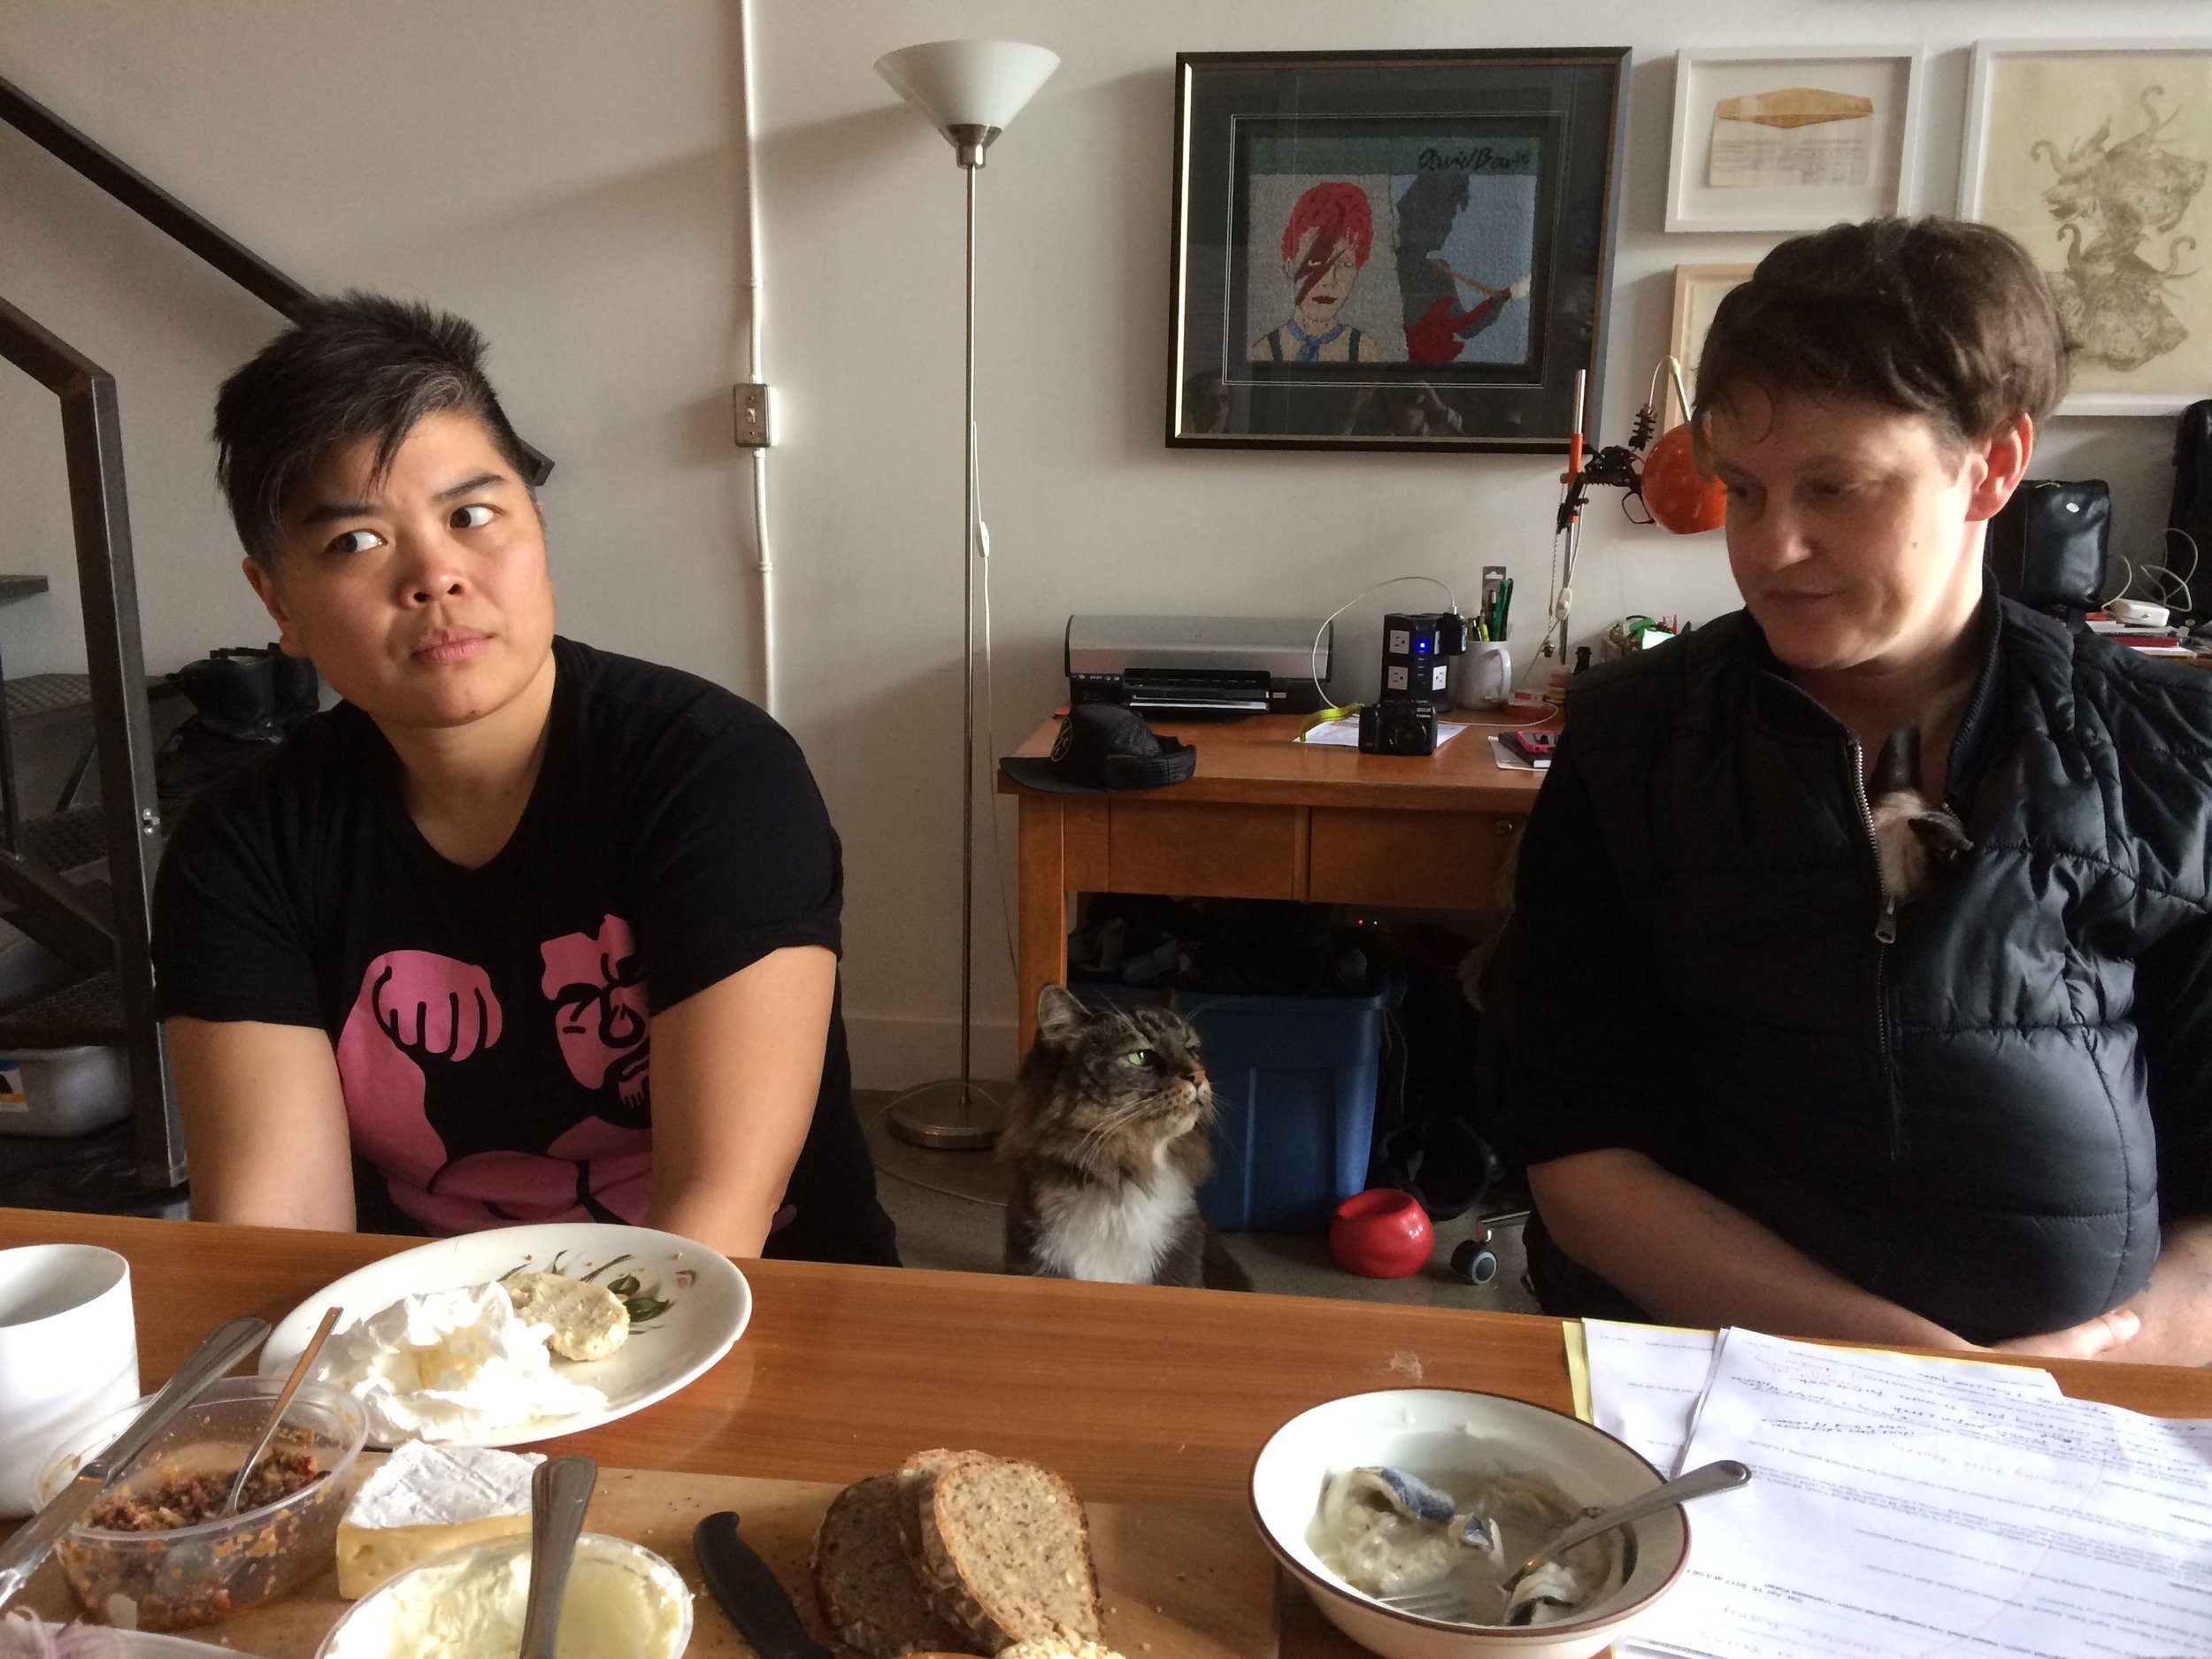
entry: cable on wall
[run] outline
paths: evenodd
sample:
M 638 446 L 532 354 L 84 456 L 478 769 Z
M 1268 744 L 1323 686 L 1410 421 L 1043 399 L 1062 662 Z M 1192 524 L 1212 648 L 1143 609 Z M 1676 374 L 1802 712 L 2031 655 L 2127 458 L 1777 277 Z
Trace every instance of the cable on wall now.
M 746 384 L 765 387 L 764 357 L 764 311 L 761 222 L 758 197 L 756 51 L 752 0 L 739 0 L 738 10 L 742 68 L 744 211 L 747 256 Z M 754 561 L 757 582 L 757 635 L 760 706 L 772 716 L 778 713 L 774 572 L 769 523 L 768 446 L 764 442 L 750 449 Z

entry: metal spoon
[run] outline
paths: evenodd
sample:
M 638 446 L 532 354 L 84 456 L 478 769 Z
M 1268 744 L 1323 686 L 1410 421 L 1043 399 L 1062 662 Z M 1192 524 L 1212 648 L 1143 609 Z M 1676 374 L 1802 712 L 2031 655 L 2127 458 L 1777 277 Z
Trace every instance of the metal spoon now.
M 540 1463 L 533 1474 L 532 1548 L 527 1606 L 520 1648 L 520 1659 L 554 1659 L 562 1601 L 576 1543 L 596 1479 L 596 1463 L 588 1456 L 567 1455 Z
M 226 1517 L 236 1513 L 251 1471 L 271 1445 L 296 1391 L 307 1376 L 320 1349 L 344 1311 L 342 1307 L 333 1306 L 328 1309 L 298 1358 L 260 1435 L 250 1448 L 219 1513 Z
M 1570 1527 L 1529 1555 L 1502 1582 L 1508 1591 L 1541 1563 L 1590 1539 L 1661 1510 L 1747 1484 L 1752 1471 L 1740 1461 L 1718 1460 L 1668 1480 L 1646 1494 Z
M 1632 1500 L 1568 1527 L 1531 1555 L 1500 1581 L 1500 1587 L 1509 1593 L 1536 1567 L 1581 1543 L 1660 1510 L 1745 1485 L 1751 1478 L 1751 1471 L 1740 1462 L 1722 1459 L 1682 1474 Z M 1448 1583 L 1375 1598 L 1391 1609 L 1425 1617 L 1453 1622 L 1463 1617 L 1469 1604 L 1464 1590 Z

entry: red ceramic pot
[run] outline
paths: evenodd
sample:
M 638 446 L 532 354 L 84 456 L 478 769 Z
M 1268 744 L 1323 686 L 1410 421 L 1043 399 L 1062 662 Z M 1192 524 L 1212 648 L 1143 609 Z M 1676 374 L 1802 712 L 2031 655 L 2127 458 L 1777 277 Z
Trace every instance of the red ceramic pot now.
M 1433 1235 L 1430 1219 L 1415 1197 L 1394 1188 L 1372 1188 L 1348 1199 L 1335 1210 L 1329 1233 L 1330 1248 L 1338 1264 L 1349 1272 L 1373 1278 L 1407 1277 L 1421 1270 L 1430 1256 Z

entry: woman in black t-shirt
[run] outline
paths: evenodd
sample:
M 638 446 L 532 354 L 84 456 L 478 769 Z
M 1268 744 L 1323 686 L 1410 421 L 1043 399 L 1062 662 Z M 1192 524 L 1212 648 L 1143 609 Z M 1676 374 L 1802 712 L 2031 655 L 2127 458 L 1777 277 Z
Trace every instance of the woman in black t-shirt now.
M 522 1220 L 647 1222 L 737 1255 L 896 1261 L 853 1109 L 835 981 L 842 881 L 837 841 L 797 746 L 763 712 L 700 679 L 557 639 L 541 525 L 514 435 L 480 370 L 481 339 L 463 321 L 358 295 L 319 304 L 227 383 L 217 405 L 221 479 L 248 552 L 245 572 L 291 653 L 309 657 L 345 702 L 194 805 L 166 855 L 157 890 L 154 952 L 199 1217 L 291 1226 L 455 1232 Z

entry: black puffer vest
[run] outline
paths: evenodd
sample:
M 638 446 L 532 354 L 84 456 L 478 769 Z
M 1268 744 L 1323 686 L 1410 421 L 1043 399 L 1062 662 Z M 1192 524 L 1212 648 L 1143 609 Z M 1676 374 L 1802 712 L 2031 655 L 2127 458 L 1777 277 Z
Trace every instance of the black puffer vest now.
M 1567 727 L 1634 926 L 1673 1002 L 1687 1130 L 1673 1163 L 1679 1171 L 1856 1283 L 1973 1340 L 2062 1328 L 2110 1308 L 2142 1286 L 2158 1254 L 2162 1164 L 2170 1214 L 2212 1204 L 2212 674 L 2141 658 L 1993 596 L 1984 610 L 1987 657 L 1952 754 L 1950 799 L 1977 845 L 1933 891 L 1901 910 L 1886 902 L 1854 743 L 1847 729 L 1782 675 L 1754 622 L 1740 611 L 1670 646 L 1578 680 Z

